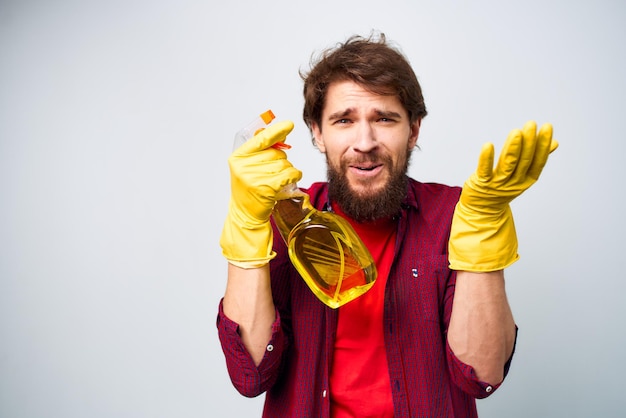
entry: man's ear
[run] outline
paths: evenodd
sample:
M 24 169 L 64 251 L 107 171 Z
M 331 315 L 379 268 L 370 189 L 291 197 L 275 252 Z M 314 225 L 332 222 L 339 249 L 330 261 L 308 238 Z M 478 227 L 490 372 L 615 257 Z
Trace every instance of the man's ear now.
M 408 149 L 413 149 L 417 144 L 417 140 L 418 140 L 421 123 L 421 119 L 416 120 L 418 121 L 413 122 L 410 126 L 410 135 L 408 143 Z
M 317 124 L 318 123 L 312 123 L 311 126 L 311 131 L 313 135 L 317 148 L 323 153 L 325 153 L 325 146 L 321 130 Z

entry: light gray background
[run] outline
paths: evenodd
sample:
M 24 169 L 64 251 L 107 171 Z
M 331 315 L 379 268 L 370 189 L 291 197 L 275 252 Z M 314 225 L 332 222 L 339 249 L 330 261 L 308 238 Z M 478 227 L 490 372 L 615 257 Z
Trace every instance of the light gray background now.
M 417 179 L 459 185 L 473 172 L 481 143 L 492 140 L 499 150 L 509 130 L 531 119 L 553 123 L 560 148 L 551 158 L 539 183 L 514 203 L 522 259 L 507 271 L 510 300 L 520 329 L 516 358 L 504 387 L 479 405 L 482 417 L 623 417 L 625 287 L 622 272 L 625 229 L 623 207 L 625 140 L 624 129 L 626 6 L 623 1 L 349 1 L 191 1 L 13 1 L 0 2 L 0 416 L 4 418 L 82 417 L 259 417 L 263 398 L 249 399 L 240 396 L 230 384 L 217 338 L 214 316 L 225 285 L 225 267 L 218 243 L 229 195 L 227 160 L 234 132 L 262 111 L 272 107 L 279 119 L 295 120 L 290 160 L 304 172 L 303 186 L 325 177 L 324 159 L 312 146 L 301 118 L 301 83 L 297 70 L 307 66 L 310 55 L 351 35 L 377 29 L 399 44 L 417 70 L 430 114 L 425 120 L 410 172 Z

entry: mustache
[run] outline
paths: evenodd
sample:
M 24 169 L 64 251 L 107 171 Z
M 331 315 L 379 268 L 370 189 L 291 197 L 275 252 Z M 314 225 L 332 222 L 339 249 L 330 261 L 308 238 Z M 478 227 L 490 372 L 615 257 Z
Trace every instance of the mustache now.
M 343 167 L 364 165 L 381 164 L 391 164 L 392 162 L 391 157 L 384 155 L 379 152 L 374 152 L 365 154 L 350 158 L 351 159 L 343 159 L 341 164 Z

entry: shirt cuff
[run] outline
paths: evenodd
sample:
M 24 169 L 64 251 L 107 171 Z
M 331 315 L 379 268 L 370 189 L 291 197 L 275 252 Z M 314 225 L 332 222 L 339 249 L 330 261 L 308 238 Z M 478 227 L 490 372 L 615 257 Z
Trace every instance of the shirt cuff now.
M 476 375 L 474 368 L 458 359 L 448 344 L 446 343 L 448 361 L 452 380 L 462 390 L 469 395 L 479 399 L 485 398 L 491 395 L 501 386 L 502 382 L 493 384 L 479 380 Z M 515 350 L 515 345 L 514 343 L 513 351 L 504 366 L 503 375 L 505 379 L 510 367 Z M 515 343 L 517 340 L 517 325 L 516 327 Z
M 222 300 L 219 305 L 217 320 L 218 335 L 225 358 L 229 375 L 233 384 L 238 391 L 245 396 L 252 397 L 257 396 L 267 390 L 274 382 L 279 374 L 282 354 L 286 348 L 286 339 L 281 327 L 280 315 L 276 309 L 276 318 L 272 326 L 272 335 L 266 347 L 264 356 L 260 364 L 256 366 L 252 358 L 245 347 L 239 333 L 239 324 L 233 321 L 224 314 Z

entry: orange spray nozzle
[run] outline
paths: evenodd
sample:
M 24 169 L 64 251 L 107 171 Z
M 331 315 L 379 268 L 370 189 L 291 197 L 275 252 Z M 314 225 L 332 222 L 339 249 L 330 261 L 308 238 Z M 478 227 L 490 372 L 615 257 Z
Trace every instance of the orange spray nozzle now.
M 261 114 L 260 116 L 264 123 L 267 125 L 275 118 L 275 116 L 271 109 L 269 109 Z M 273 148 L 283 150 L 290 149 L 292 145 L 285 144 L 284 142 L 280 142 L 273 145 L 272 146 Z M 254 133 L 258 133 L 258 131 Z M 259 131 L 262 130 L 261 128 Z
M 273 148 L 282 150 L 286 150 L 291 148 L 291 145 L 287 144 L 283 142 L 279 142 L 272 145 Z

